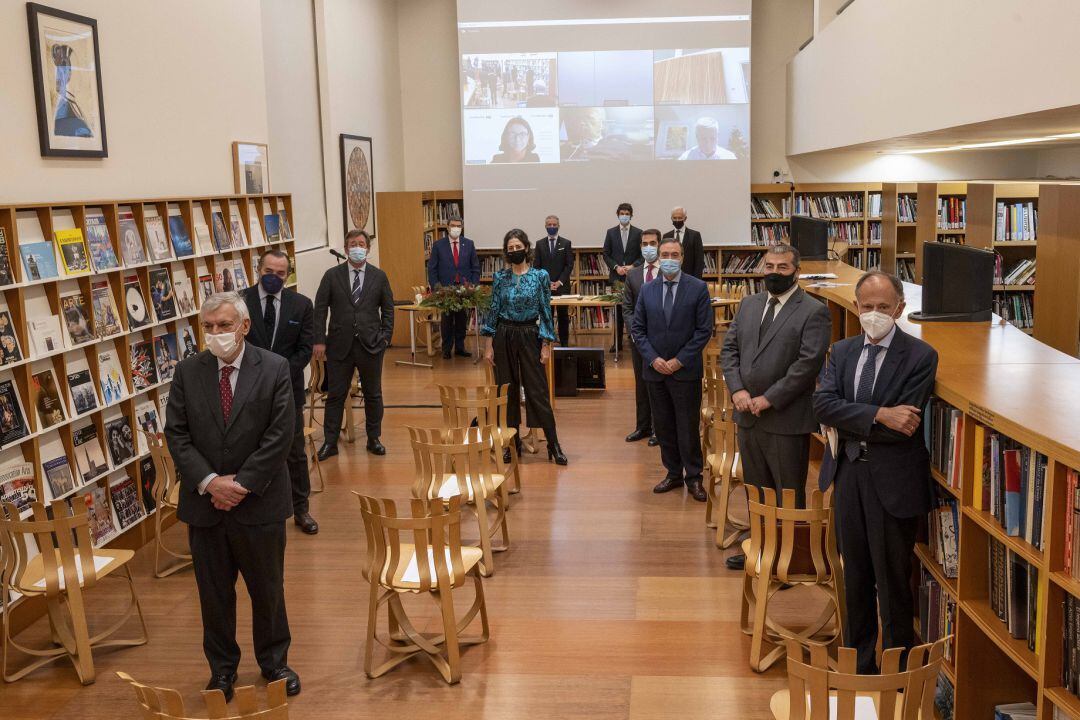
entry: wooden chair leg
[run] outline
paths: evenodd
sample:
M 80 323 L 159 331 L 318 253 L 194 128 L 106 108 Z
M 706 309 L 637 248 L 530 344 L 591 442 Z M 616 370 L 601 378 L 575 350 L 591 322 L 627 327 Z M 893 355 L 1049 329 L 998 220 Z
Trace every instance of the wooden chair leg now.
M 705 512 L 705 523 L 707 528 L 715 528 L 717 524 L 715 518 L 715 496 L 717 484 L 716 483 L 716 474 L 708 462 L 704 469 L 704 482 L 707 498 Z
M 509 495 L 505 479 L 504 482 L 499 488 L 497 492 L 495 507 L 497 512 L 497 521 L 501 531 L 502 541 L 501 546 L 496 550 L 500 552 L 508 550 L 510 546 L 510 539 L 508 530 L 507 513 L 509 505 Z
M 457 627 L 457 621 L 454 613 L 452 593 L 450 589 L 438 592 L 444 630 L 444 644 L 446 653 L 447 671 L 443 673 L 444 679 L 450 684 L 455 684 L 459 682 L 461 677 L 460 651 Z
M 319 479 L 319 485 L 318 489 L 311 487 L 311 493 L 322 493 L 325 489 L 325 481 L 321 469 L 321 464 L 318 458 L 318 450 L 313 435 L 308 435 L 307 442 L 309 447 L 314 468 Z
M 374 678 L 374 652 L 376 641 L 376 635 L 378 616 L 378 608 L 379 604 L 378 597 L 379 593 L 377 584 L 372 582 L 370 587 L 367 628 L 365 645 L 364 660 L 364 665 L 365 675 L 369 678 Z
M 512 494 L 520 493 L 522 488 L 521 479 L 521 467 L 520 458 L 517 450 L 516 441 L 512 440 L 509 444 L 511 460 L 510 468 L 512 468 L 512 472 L 514 484 L 510 492 Z
M 475 507 L 480 536 L 479 540 L 483 558 L 480 563 L 481 572 L 484 577 L 491 577 L 494 573 L 494 569 L 491 533 L 486 507 L 486 500 L 475 493 L 476 500 Z

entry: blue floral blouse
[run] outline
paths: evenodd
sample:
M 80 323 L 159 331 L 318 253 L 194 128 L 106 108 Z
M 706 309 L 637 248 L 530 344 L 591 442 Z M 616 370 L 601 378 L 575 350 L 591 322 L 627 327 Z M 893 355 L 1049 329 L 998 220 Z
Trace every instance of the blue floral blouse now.
M 542 339 L 554 343 L 555 339 L 551 308 L 550 278 L 546 270 L 531 268 L 523 275 L 515 275 L 509 267 L 495 273 L 493 280 L 491 306 L 485 317 L 481 332 L 485 336 L 494 336 L 499 320 L 522 322 L 539 319 L 539 333 Z

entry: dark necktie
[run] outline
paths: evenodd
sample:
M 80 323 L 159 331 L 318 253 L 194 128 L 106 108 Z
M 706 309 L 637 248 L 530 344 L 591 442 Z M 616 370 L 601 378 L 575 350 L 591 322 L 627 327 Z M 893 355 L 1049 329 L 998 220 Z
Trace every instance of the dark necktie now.
M 362 274 L 359 270 L 354 270 L 354 279 L 352 285 L 351 296 L 353 304 L 356 304 L 359 298 L 362 288 Z
M 230 365 L 221 368 L 219 385 L 221 405 L 224 421 L 227 423 L 230 417 L 233 399 L 233 394 L 230 381 L 230 377 L 235 368 Z
M 882 348 L 880 345 L 872 345 L 867 345 L 867 357 L 858 379 L 855 400 L 858 403 L 867 403 L 871 402 L 873 388 L 875 383 L 876 371 L 876 358 Z
M 674 291 L 675 281 L 664 281 L 665 291 L 663 305 L 663 309 L 666 322 L 670 325 L 674 301 Z
M 779 303 L 778 299 L 774 297 L 770 297 L 767 304 L 767 308 L 765 314 L 759 327 L 759 343 L 764 339 L 769 329 L 775 318 L 776 309 Z
M 645 281 L 647 283 L 652 281 L 655 277 L 655 268 L 651 265 L 649 265 L 646 270 Z
M 550 251 L 552 256 L 554 257 L 556 250 L 557 241 L 557 237 L 551 239 L 550 244 Z
M 268 339 L 271 347 L 273 343 L 276 319 L 275 299 L 273 295 L 267 295 L 264 316 L 264 323 Z

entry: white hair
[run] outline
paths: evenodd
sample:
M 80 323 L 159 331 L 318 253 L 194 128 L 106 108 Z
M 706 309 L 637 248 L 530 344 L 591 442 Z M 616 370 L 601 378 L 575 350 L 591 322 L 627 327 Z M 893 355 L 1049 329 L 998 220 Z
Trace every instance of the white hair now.
M 682 211 L 683 214 L 686 214 L 686 211 L 684 207 L 680 206 L 676 206 L 671 210 L 671 214 L 675 214 L 678 211 Z
M 231 305 L 237 313 L 240 322 L 250 317 L 246 303 L 237 292 L 222 292 L 213 294 L 204 300 L 200 309 L 200 318 L 204 318 L 207 314 L 212 313 L 227 305 Z
M 712 129 L 719 132 L 719 124 L 716 119 L 708 116 L 702 116 L 696 121 L 695 130 L 700 129 Z
M 545 223 L 549 220 L 553 219 L 558 223 L 560 222 L 559 218 L 557 215 L 551 214 L 552 215 L 548 215 L 545 219 Z

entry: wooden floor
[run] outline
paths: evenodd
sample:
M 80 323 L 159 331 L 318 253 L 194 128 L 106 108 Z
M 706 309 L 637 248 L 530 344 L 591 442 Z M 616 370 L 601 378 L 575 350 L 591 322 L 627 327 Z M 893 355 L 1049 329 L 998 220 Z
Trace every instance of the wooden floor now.
M 748 640 L 738 629 L 740 575 L 727 570 L 704 525 L 704 507 L 681 492 L 658 496 L 649 490 L 663 476 L 657 448 L 623 442 L 633 423 L 633 381 L 628 357 L 616 368 L 609 362 L 607 392 L 558 400 L 556 411 L 560 438 L 571 465 L 559 470 L 541 455 L 525 456 L 523 494 L 515 496 L 510 515 L 511 550 L 496 556 L 496 575 L 485 582 L 493 639 L 464 653 L 461 685 L 449 688 L 427 662 L 419 658 L 372 682 L 362 674 L 362 655 L 367 589 L 359 574 L 362 531 L 358 504 L 350 490 L 391 497 L 407 498 L 413 470 L 405 425 L 439 425 L 437 408 L 391 408 L 386 411 L 383 439 L 390 453 L 381 459 L 364 453 L 362 439 L 325 464 L 327 492 L 312 497 L 312 512 L 322 527 L 317 537 L 304 536 L 290 521 L 286 565 L 286 592 L 293 642 L 288 661 L 303 679 L 303 693 L 291 701 L 293 718 L 563 718 L 620 719 L 769 718 L 768 698 L 785 681 L 781 663 L 762 676 L 748 670 Z M 134 693 L 113 674 L 124 670 L 147 684 L 175 687 L 192 699 L 207 681 L 196 589 L 190 570 L 159 581 L 153 578 L 148 547 L 135 560 L 136 581 L 150 629 L 150 643 L 140 648 L 103 651 L 95 658 L 99 678 L 93 686 L 81 687 L 69 663 L 37 671 L 17 684 L 0 685 L 0 717 L 9 720 L 60 718 L 92 720 L 134 717 Z M 436 370 L 386 367 L 385 398 L 390 405 L 438 405 L 436 383 L 480 382 L 481 372 L 468 360 L 436 361 Z M 250 608 L 240 587 L 238 638 L 243 650 L 239 684 L 262 683 L 250 646 Z M 113 592 L 104 587 L 89 595 L 94 621 L 105 622 Z M 784 603 L 799 606 L 804 590 L 794 589 Z M 28 635 L 41 635 L 43 624 L 38 623 Z M 178 526 L 170 531 L 174 539 L 183 537 Z

